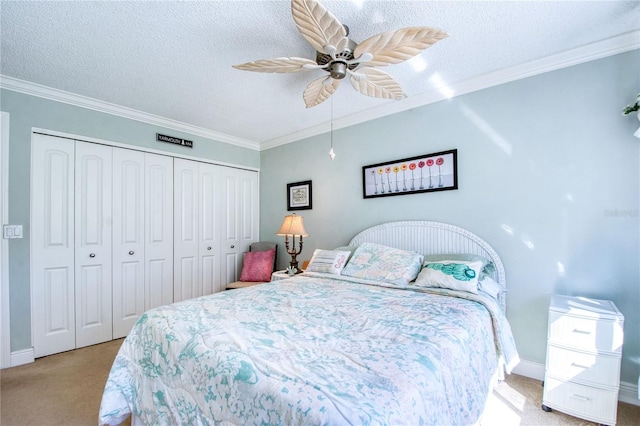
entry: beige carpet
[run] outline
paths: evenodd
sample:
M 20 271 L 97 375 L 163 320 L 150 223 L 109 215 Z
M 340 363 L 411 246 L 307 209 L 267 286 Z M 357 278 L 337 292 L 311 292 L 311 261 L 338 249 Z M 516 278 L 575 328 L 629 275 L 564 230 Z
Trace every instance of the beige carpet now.
M 5 426 L 35 426 L 58 425 L 72 426 L 97 425 L 97 416 L 105 381 L 122 339 L 39 359 L 34 363 L 0 371 L 0 425 Z M 511 375 L 495 389 L 490 399 L 481 426 L 538 425 L 592 425 L 593 423 L 568 416 L 558 412 L 546 413 L 540 409 L 542 389 L 540 381 L 515 375 Z M 618 426 L 640 426 L 640 407 L 619 402 L 618 415 Z

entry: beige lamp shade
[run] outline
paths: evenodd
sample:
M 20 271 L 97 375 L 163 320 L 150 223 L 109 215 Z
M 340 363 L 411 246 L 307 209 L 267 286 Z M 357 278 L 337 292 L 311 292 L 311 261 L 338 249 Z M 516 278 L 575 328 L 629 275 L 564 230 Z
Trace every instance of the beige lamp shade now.
M 303 222 L 303 218 L 293 213 L 293 214 L 285 216 L 283 223 L 280 228 L 276 235 L 281 236 L 285 236 L 289 235 L 307 237 L 309 236 L 304 228 Z

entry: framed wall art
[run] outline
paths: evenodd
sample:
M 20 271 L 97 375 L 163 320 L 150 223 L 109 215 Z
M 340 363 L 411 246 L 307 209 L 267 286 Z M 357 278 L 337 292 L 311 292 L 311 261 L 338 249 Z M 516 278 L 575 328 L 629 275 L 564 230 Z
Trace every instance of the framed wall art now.
M 457 170 L 457 149 L 456 149 L 365 166 L 362 167 L 363 178 L 363 198 L 370 198 L 426 192 L 441 191 L 458 189 Z
M 287 184 L 287 198 L 288 202 L 287 207 L 287 211 L 298 210 L 303 210 L 312 209 L 312 181 L 305 181 Z

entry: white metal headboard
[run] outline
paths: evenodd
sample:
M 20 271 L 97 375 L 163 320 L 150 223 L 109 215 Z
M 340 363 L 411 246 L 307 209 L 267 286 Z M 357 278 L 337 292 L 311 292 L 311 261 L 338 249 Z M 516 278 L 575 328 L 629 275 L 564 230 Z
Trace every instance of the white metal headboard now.
M 432 221 L 399 221 L 380 224 L 364 230 L 359 233 L 349 242 L 349 246 L 357 246 L 365 242 L 379 244 L 406 250 L 410 250 L 424 255 L 437 254 L 472 254 L 482 256 L 492 261 L 495 267 L 495 271 L 492 278 L 502 287 L 498 297 L 502 310 L 506 313 L 506 276 L 503 263 L 495 250 L 484 240 L 475 234 L 463 228 L 450 224 Z

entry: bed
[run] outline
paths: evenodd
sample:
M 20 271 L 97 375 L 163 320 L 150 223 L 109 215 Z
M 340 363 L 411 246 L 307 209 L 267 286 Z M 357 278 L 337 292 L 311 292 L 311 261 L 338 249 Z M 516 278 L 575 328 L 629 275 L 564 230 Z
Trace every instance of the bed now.
M 358 233 L 346 247 L 316 250 L 306 272 L 287 279 L 184 301 L 146 311 L 124 340 L 107 379 L 100 409 L 99 424 L 118 424 L 132 416 L 132 424 L 405 424 L 415 425 L 478 424 L 492 387 L 520 361 L 506 316 L 506 278 L 501 258 L 486 241 L 469 231 L 453 225 L 430 221 L 402 221 L 381 224 Z

